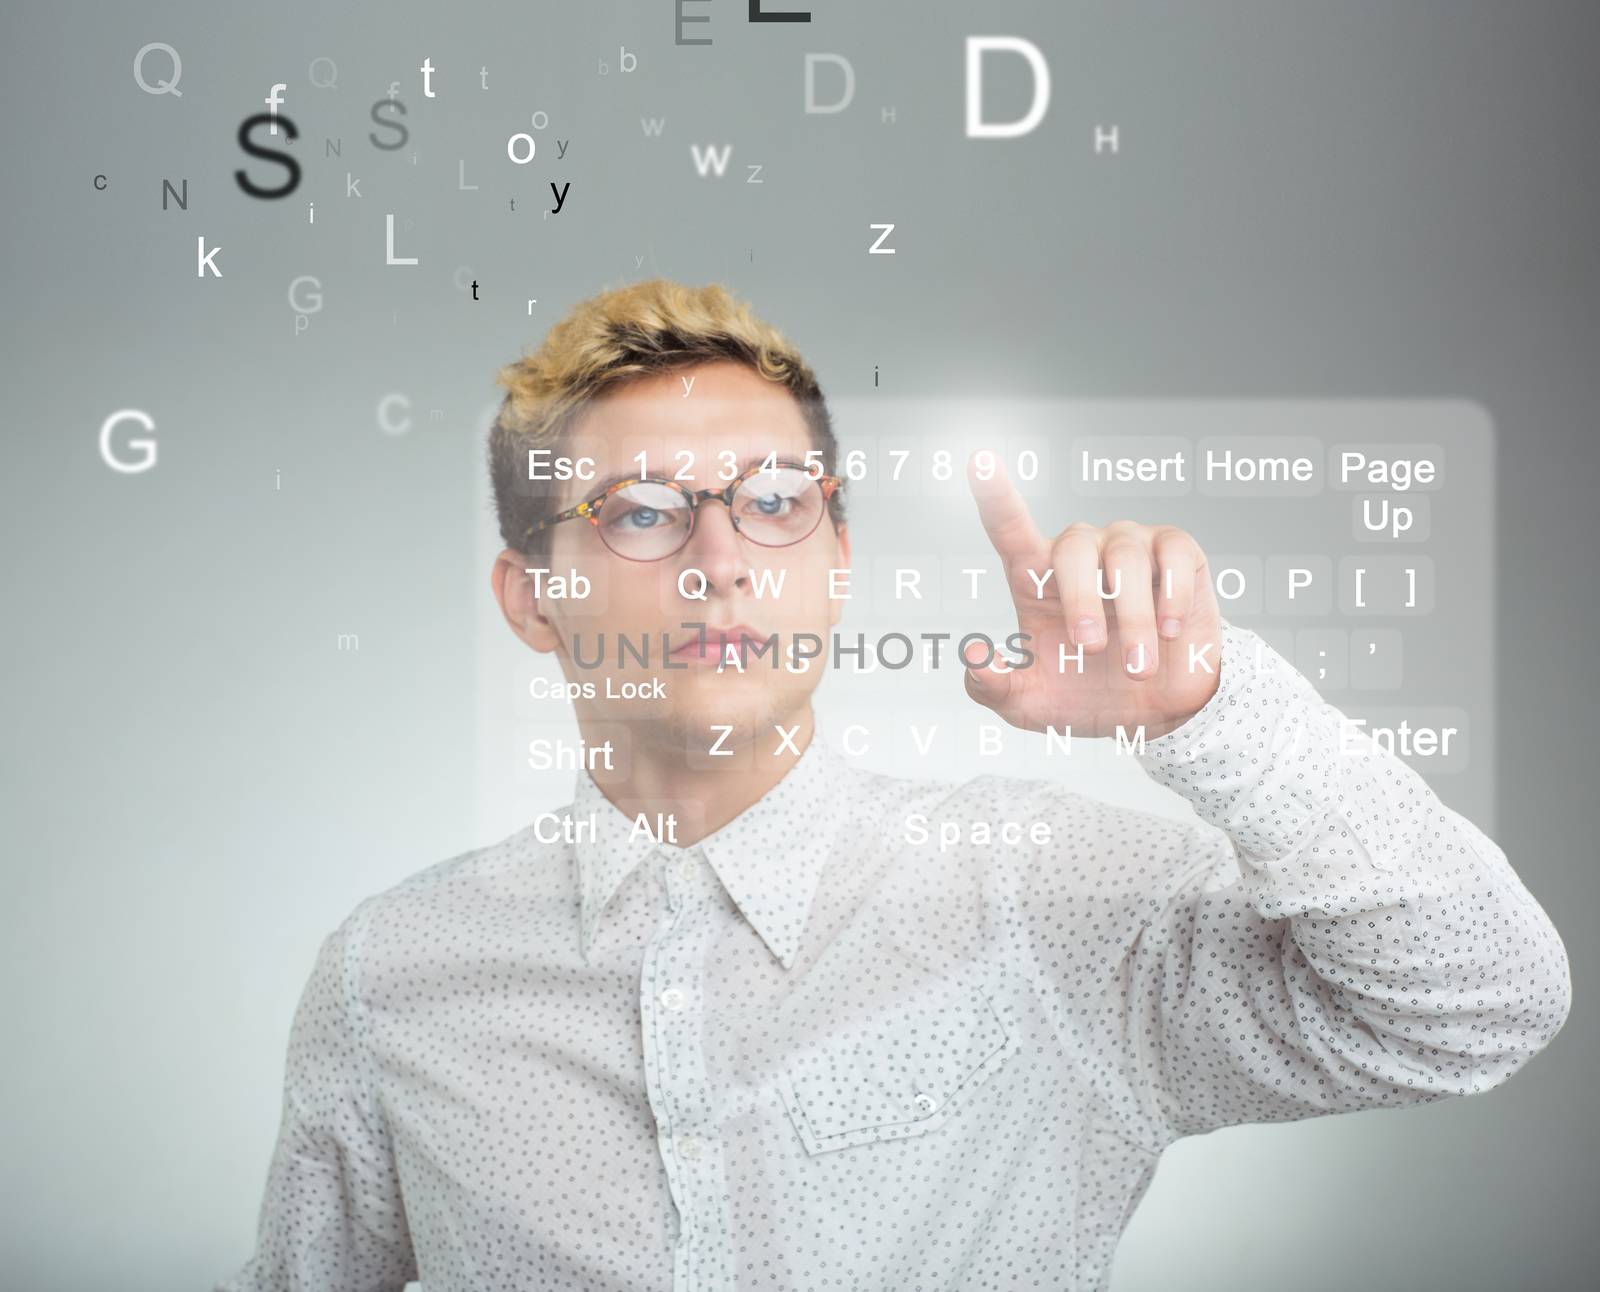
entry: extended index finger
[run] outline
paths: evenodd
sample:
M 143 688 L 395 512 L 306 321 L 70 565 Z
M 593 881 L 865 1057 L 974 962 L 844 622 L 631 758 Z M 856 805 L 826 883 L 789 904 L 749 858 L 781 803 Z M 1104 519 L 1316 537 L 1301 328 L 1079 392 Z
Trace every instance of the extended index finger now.
M 1033 521 L 1027 506 L 1007 474 L 999 455 L 987 450 L 977 450 L 968 458 L 967 475 L 983 526 L 1012 579 L 1014 591 L 1019 578 L 1026 583 L 1025 568 L 1033 568 L 1042 579 L 1049 562 L 1049 548 Z M 986 473 L 991 462 L 994 470 L 988 479 L 981 478 L 979 471 L 980 456 Z

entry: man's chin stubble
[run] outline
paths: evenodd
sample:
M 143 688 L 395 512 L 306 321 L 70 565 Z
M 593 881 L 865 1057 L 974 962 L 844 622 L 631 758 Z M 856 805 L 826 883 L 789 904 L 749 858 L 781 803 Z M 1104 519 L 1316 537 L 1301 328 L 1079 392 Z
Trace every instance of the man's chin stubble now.
M 789 731 L 802 721 L 810 696 L 775 696 L 767 693 L 754 704 L 732 704 L 722 709 L 704 709 L 689 713 L 674 712 L 645 720 L 635 728 L 636 741 L 649 743 L 660 752 L 687 756 L 707 757 L 714 745 L 720 751 L 738 752 L 753 746 L 758 754 L 769 754 L 783 745 L 777 727 Z

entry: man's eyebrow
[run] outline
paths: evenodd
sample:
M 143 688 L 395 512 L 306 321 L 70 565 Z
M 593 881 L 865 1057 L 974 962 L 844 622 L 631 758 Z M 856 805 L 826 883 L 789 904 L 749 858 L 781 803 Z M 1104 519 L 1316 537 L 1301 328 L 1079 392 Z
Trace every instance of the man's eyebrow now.
M 575 502 L 587 501 L 600 495 L 617 483 L 626 480 L 643 478 L 637 469 L 609 474 L 595 481 L 578 481 L 582 488 Z M 722 477 L 726 466 L 720 466 L 714 478 L 719 484 L 726 485 L 751 467 L 765 461 L 773 452 L 753 453 L 740 458 L 727 478 Z M 651 478 L 672 480 L 675 469 L 668 470 L 652 468 Z M 786 453 L 776 453 L 776 462 L 792 461 Z
M 557 495 L 558 501 L 557 512 L 569 510 L 582 503 L 592 501 L 601 497 L 614 485 L 622 481 L 640 478 L 637 471 L 611 473 L 595 481 L 577 480 L 563 483 L 561 493 Z M 569 495 L 572 501 L 566 501 Z
M 577 482 L 583 487 L 579 501 L 590 499 L 604 492 L 613 485 L 623 480 L 639 478 L 637 471 L 629 471 L 610 474 L 594 482 Z

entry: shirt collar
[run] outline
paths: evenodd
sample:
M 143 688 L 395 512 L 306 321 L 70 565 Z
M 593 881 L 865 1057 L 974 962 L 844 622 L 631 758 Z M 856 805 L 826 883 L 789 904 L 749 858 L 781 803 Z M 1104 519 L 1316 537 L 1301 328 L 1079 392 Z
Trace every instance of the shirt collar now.
M 697 844 L 738 908 L 786 970 L 790 968 L 800 945 L 821 870 L 833 851 L 834 833 L 841 815 L 839 793 L 850 768 L 814 732 L 809 744 L 781 780 L 754 804 Z M 594 832 L 582 832 L 573 846 L 579 879 L 581 950 L 587 962 L 605 909 L 625 878 L 655 852 L 671 858 L 693 850 L 656 842 L 626 814 L 608 800 L 587 770 L 577 773 L 572 814 L 575 821 L 595 820 Z

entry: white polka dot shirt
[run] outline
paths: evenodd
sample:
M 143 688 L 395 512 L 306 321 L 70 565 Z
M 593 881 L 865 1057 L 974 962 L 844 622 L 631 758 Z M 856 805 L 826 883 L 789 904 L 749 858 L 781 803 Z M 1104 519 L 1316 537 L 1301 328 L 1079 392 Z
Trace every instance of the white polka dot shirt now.
M 215 1292 L 376 1292 L 419 1279 L 425 1292 L 1104 1289 L 1118 1238 L 1169 1143 L 1225 1126 L 1412 1105 L 1496 1088 L 1552 1039 L 1570 1009 L 1569 961 L 1557 932 L 1496 845 L 1401 761 L 1370 743 L 1341 756 L 1338 711 L 1256 634 L 1224 621 L 1219 688 L 1201 712 L 1136 755 L 1150 776 L 1188 798 L 1199 820 L 1190 825 L 1081 796 L 1054 780 L 981 776 L 959 785 L 876 774 L 847 764 L 816 737 L 777 787 L 733 821 L 690 849 L 653 843 L 580 772 L 571 813 L 597 830 L 577 843 L 539 843 L 532 828 L 425 870 L 361 903 L 324 942 L 292 1024 L 279 1140 L 269 1168 L 254 1258 Z M 1049 843 L 908 843 L 907 816 L 1047 824 Z

